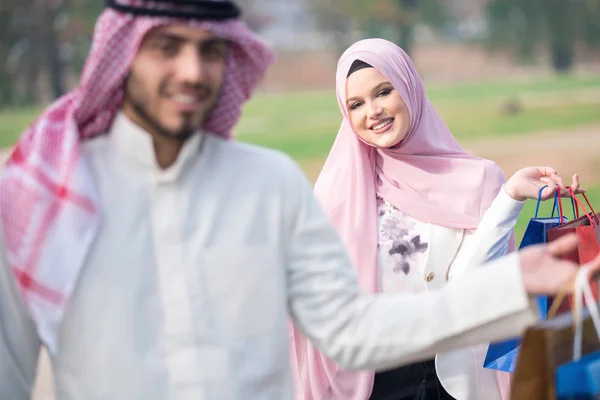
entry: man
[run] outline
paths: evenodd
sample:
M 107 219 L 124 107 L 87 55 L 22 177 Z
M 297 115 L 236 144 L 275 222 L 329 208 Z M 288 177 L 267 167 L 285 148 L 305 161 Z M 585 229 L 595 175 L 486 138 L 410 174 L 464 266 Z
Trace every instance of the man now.
M 102 399 L 144 400 L 163 399 L 292 399 L 288 349 L 288 313 L 318 348 L 347 368 L 384 368 L 425 357 L 440 351 L 517 334 L 537 319 L 527 294 L 556 293 L 578 267 L 555 258 L 574 247 L 573 238 L 501 259 L 435 293 L 419 296 L 369 296 L 361 294 L 339 238 L 313 198 L 311 188 L 297 166 L 282 154 L 228 141 L 241 109 L 272 60 L 272 53 L 240 23 L 238 7 L 228 1 L 169 1 L 110 0 L 96 27 L 93 46 L 79 88 L 53 104 L 20 139 L 0 179 L 1 250 L 0 259 L 0 399 L 28 399 L 41 344 L 49 348 L 59 400 Z M 435 313 L 456 313 L 456 325 L 438 326 Z M 407 334 L 404 327 L 409 319 L 419 319 L 422 336 Z M 466 318 L 460 315 L 478 301 L 489 306 Z

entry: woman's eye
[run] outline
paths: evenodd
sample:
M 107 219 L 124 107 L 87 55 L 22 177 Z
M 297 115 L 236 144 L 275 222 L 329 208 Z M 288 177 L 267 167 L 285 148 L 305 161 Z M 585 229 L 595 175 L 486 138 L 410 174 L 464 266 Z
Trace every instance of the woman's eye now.
M 391 89 L 385 89 L 380 92 L 379 91 L 378 97 L 384 97 L 390 94 L 391 93 Z
M 358 108 L 363 104 L 359 102 L 356 103 L 352 104 L 350 107 L 351 110 L 354 110 Z

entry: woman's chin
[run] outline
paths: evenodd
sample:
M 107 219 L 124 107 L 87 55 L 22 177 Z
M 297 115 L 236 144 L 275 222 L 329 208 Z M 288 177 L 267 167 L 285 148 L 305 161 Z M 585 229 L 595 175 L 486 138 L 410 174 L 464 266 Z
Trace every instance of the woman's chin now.
M 377 138 L 380 139 L 373 142 L 373 143 L 375 147 L 383 149 L 388 149 L 396 147 L 401 141 L 401 139 L 391 138 L 390 138 L 386 140 L 381 140 L 384 138 Z

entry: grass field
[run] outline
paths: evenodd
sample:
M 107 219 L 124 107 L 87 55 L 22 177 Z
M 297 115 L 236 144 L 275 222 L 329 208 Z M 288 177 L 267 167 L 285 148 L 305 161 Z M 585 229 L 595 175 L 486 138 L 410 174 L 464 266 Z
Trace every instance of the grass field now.
M 536 201 L 529 200 L 521 213 L 517 224 L 515 228 L 515 235 L 518 243 L 519 243 L 530 219 L 534 217 L 536 205 Z M 586 195 L 590 201 L 596 212 L 600 212 L 600 185 L 595 185 L 589 188 L 586 187 Z M 538 216 L 541 217 L 550 217 L 552 212 L 553 201 L 549 200 L 541 203 Z M 573 211 L 570 200 L 568 199 L 562 199 L 564 216 L 571 220 L 574 218 Z M 585 205 L 584 199 L 580 197 L 580 198 Z M 583 215 L 582 211 L 580 215 Z M 556 217 L 559 214 L 555 214 Z
M 565 129 L 600 122 L 600 76 L 568 76 L 554 78 L 509 80 L 445 86 L 427 86 L 428 96 L 458 139 L 464 142 L 511 135 L 515 137 L 545 130 Z M 282 150 L 301 162 L 309 160 L 320 160 L 326 156 L 338 130 L 341 116 L 334 93 L 329 91 L 258 95 L 246 105 L 242 119 L 236 131 L 237 136 L 241 140 Z M 33 121 L 41 108 L 0 111 L 0 148 L 12 145 L 22 130 Z M 523 112 L 510 116 L 503 115 L 499 109 L 503 101 L 517 97 L 524 106 Z M 529 218 L 533 215 L 534 203 L 530 200 L 521 215 L 516 234 L 520 238 Z M 588 187 L 591 200 L 600 199 L 600 180 L 596 186 Z M 514 151 L 524 151 L 517 147 Z
M 475 140 L 495 136 L 523 134 L 548 129 L 566 128 L 600 121 L 600 76 L 570 76 L 559 78 L 522 81 L 510 80 L 448 86 L 433 86 L 426 88 L 430 99 L 459 140 Z M 236 133 L 241 140 L 282 150 L 299 160 L 326 156 L 339 126 L 341 115 L 333 91 L 258 95 L 247 104 Z M 38 108 L 0 111 L 0 147 L 10 146 L 26 126 L 33 121 L 39 112 L 39 107 Z M 500 103 L 511 98 L 519 98 L 524 106 L 523 112 L 512 116 L 504 116 L 500 111 Z
M 474 140 L 497 136 L 523 134 L 540 130 L 566 128 L 600 121 L 600 77 L 569 77 L 523 82 L 510 81 L 427 88 L 429 98 L 459 140 Z M 257 144 L 273 147 L 286 152 L 297 159 L 316 158 L 326 155 L 338 130 L 341 117 L 334 92 L 312 92 L 308 93 L 262 96 L 249 103 L 244 111 L 244 117 L 237 131 L 240 139 Z M 516 97 L 522 99 L 525 108 L 522 113 L 505 117 L 500 111 L 500 105 L 504 100 Z

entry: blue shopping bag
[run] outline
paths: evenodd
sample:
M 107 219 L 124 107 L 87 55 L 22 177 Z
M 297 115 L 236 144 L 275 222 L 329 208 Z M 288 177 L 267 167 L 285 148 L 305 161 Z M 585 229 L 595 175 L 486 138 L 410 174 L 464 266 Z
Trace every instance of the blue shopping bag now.
M 578 360 L 559 366 L 555 372 L 555 378 L 556 398 L 559 400 L 591 400 L 600 399 L 600 351 L 595 352 L 587 355 Z
M 521 249 L 534 244 L 547 243 L 547 231 L 559 225 L 560 218 L 554 216 L 558 206 L 558 189 L 556 192 L 551 217 L 542 218 L 538 217 L 543 190 L 548 186 L 544 186 L 539 192 L 534 217 L 530 220 L 526 229 L 519 247 Z M 498 370 L 508 372 L 513 372 L 516 366 L 521 339 L 516 338 L 490 344 L 484 362 L 484 368 Z M 539 296 L 537 299 L 539 310 L 542 319 L 546 319 L 547 313 L 550 306 L 547 296 Z M 567 218 L 563 217 L 563 222 L 567 222 Z M 576 213 L 574 208 L 574 214 Z
M 573 354 L 573 360 L 558 366 L 555 370 L 554 382 L 556 398 L 560 400 L 591 400 L 600 399 L 600 311 L 589 282 L 586 271 L 581 270 L 576 278 L 574 294 L 574 315 Z M 586 334 L 583 312 L 584 304 L 588 305 L 589 316 L 592 321 L 595 333 L 592 339 L 592 330 L 588 329 Z M 593 352 L 589 352 L 592 345 Z

